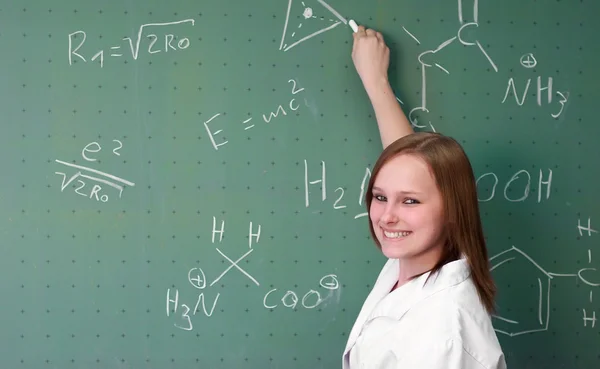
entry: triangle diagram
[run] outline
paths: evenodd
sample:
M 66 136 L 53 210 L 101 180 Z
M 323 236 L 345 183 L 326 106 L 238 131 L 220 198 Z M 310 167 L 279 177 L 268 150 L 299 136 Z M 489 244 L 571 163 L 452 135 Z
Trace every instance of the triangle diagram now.
M 313 1 L 305 0 L 289 0 L 286 15 L 284 27 L 279 50 L 287 51 L 296 46 L 320 34 L 330 30 L 336 27 L 342 23 L 347 24 L 347 20 L 345 19 L 330 6 L 322 0 Z

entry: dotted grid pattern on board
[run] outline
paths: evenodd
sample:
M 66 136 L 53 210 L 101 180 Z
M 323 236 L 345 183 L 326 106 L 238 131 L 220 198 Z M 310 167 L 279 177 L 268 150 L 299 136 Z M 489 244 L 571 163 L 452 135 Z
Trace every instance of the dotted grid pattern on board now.
M 597 158 L 589 70 L 584 58 L 594 45 L 588 37 L 568 38 L 590 29 L 588 4 L 554 4 L 537 19 L 534 10 L 505 19 L 488 4 L 479 4 L 481 11 L 442 4 L 439 19 L 414 2 L 410 18 L 401 9 L 385 12 L 363 4 L 328 4 L 341 13 L 335 14 L 317 1 L 269 2 L 269 12 L 250 5 L 146 4 L 128 7 L 80 4 L 68 1 L 55 4 L 0 5 L 0 44 L 13 51 L 0 62 L 6 71 L 1 105 L 10 128 L 2 137 L 2 162 L 10 175 L 3 179 L 5 255 L 4 289 L 11 297 L 2 310 L 3 363 L 15 368 L 136 366 L 141 367 L 330 367 L 338 364 L 349 329 L 383 262 L 368 235 L 363 197 L 372 166 L 380 149 L 373 114 L 350 61 L 351 38 L 343 14 L 365 14 L 365 21 L 381 23 L 400 63 L 391 66 L 397 97 L 417 130 L 448 132 L 459 139 L 473 160 L 492 265 L 499 289 L 499 311 L 493 322 L 510 361 L 520 365 L 560 362 L 575 367 L 590 367 L 600 359 L 600 351 L 581 342 L 593 342 L 598 336 L 597 207 L 594 185 L 600 179 L 592 158 Z M 562 349 L 547 353 L 559 338 Z M 514 29 L 531 30 L 517 38 Z M 553 34 L 551 41 L 539 34 Z

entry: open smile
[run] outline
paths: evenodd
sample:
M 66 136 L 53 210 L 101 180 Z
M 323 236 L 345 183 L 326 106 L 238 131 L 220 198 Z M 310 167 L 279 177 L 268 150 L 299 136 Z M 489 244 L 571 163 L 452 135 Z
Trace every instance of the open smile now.
M 407 231 L 389 231 L 383 230 L 383 233 L 386 238 L 391 239 L 400 239 L 405 237 L 411 234 L 413 232 Z

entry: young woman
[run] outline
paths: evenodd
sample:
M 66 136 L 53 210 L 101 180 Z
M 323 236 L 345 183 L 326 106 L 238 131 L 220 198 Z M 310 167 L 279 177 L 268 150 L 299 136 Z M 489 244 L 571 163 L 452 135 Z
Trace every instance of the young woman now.
M 479 214 L 475 180 L 469 160 L 460 145 L 453 139 L 436 133 L 414 132 L 396 100 L 388 81 L 389 51 L 380 33 L 362 27 L 355 33 L 352 57 L 356 68 L 374 108 L 384 150 L 374 167 L 366 196 L 366 201 L 371 235 L 383 254 L 388 258 L 360 312 L 350 334 L 343 356 L 343 369 L 506 369 L 505 359 L 492 325 L 490 315 L 494 309 L 495 286 L 489 269 L 488 257 Z

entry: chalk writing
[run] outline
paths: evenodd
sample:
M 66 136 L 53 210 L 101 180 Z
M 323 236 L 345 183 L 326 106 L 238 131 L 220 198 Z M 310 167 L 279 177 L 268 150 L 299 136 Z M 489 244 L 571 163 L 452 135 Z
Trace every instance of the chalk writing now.
M 212 317 L 219 302 L 221 292 L 213 292 L 213 286 L 225 277 L 231 269 L 236 269 L 243 278 L 247 278 L 257 286 L 261 284 L 248 271 L 243 269 L 239 264 L 254 251 L 253 245 L 259 243 L 262 225 L 249 222 L 248 235 L 250 249 L 235 261 L 218 248 L 215 249 L 222 258 L 227 261 L 228 266 L 217 276 L 213 278 L 207 275 L 201 266 L 194 267 L 188 270 L 187 280 L 194 289 L 195 301 L 191 304 L 186 303 L 181 299 L 179 288 L 167 288 L 165 299 L 167 317 L 175 316 L 177 320 L 174 324 L 175 327 L 183 330 L 190 331 L 194 329 L 193 317 L 202 314 L 207 318 Z M 314 309 L 335 296 L 339 299 L 339 281 L 336 274 L 327 274 L 318 281 L 320 290 L 310 289 L 300 296 L 294 291 L 288 290 L 283 294 L 278 294 L 278 289 L 274 288 L 265 293 L 262 299 L 262 303 L 265 308 L 272 309 L 278 307 L 280 303 L 287 308 L 295 309 L 299 304 L 306 309 Z M 226 226 L 225 219 L 219 220 L 213 216 L 211 234 L 211 244 L 219 244 L 223 242 Z M 336 296 L 333 291 L 338 292 Z
M 120 199 L 125 186 L 135 187 L 135 183 L 102 171 L 85 166 L 67 162 L 56 159 L 55 162 L 69 168 L 72 168 L 76 170 L 75 174 L 69 176 L 64 172 L 55 171 L 55 174 L 62 176 L 61 193 L 67 187 L 72 184 L 75 189 L 74 192 L 79 195 L 101 202 L 107 202 L 109 198 L 108 194 L 103 191 L 106 188 L 103 185 L 111 187 L 117 190 L 119 194 Z M 100 152 L 102 148 L 98 142 L 91 142 L 84 147 L 81 152 L 82 158 L 89 162 L 97 162 L 97 157 L 92 155 Z M 111 142 L 115 142 L 112 153 L 117 156 L 121 155 L 119 151 L 123 146 L 122 142 L 116 139 Z M 91 190 L 87 190 L 88 181 L 95 182 Z
M 524 202 L 529 196 L 531 184 L 531 175 L 528 170 L 523 169 L 518 171 L 504 184 L 503 195 L 505 199 L 511 202 Z M 551 169 L 548 169 L 547 179 L 545 179 L 542 171 L 540 168 L 538 180 L 537 203 L 541 202 L 543 197 L 547 200 L 550 198 L 551 192 L 552 177 L 553 173 Z M 483 183 L 492 181 L 490 193 L 492 193 L 486 198 L 479 198 L 479 202 L 487 202 L 492 200 L 496 195 L 496 188 L 499 182 L 498 176 L 494 172 L 489 172 L 481 175 L 477 178 L 476 183 L 478 187 L 478 192 L 482 192 L 479 188 L 479 182 L 485 179 Z M 520 185 L 516 182 L 521 178 L 526 178 L 525 183 Z M 513 188 L 514 188 L 517 195 L 509 195 Z M 546 185 L 545 191 L 543 191 L 543 186 Z
M 327 165 L 325 161 L 311 162 L 305 159 L 303 163 L 303 200 L 305 208 L 314 207 L 316 203 L 323 204 L 328 203 L 335 210 L 343 210 L 349 208 L 346 200 L 347 190 L 344 186 L 335 187 L 333 199 L 331 195 L 327 173 Z M 527 200 L 530 196 L 533 180 L 537 185 L 537 203 L 550 199 L 553 177 L 553 170 L 548 168 L 545 172 L 541 168 L 537 179 L 532 179 L 530 172 L 524 169 L 516 172 L 511 177 L 506 179 L 502 189 L 503 198 L 511 202 L 522 202 Z M 478 176 L 476 182 L 480 202 L 489 202 L 497 196 L 496 192 L 500 181 L 497 175 L 491 171 Z M 371 176 L 371 169 L 367 166 L 362 174 L 362 178 L 357 176 L 357 184 L 360 179 L 360 190 L 358 194 L 358 209 L 353 212 L 355 220 L 369 215 L 363 207 L 367 187 Z
M 594 233 L 598 233 L 598 231 L 594 229 L 592 229 L 591 224 L 591 220 L 588 216 L 587 223 L 587 227 L 581 225 L 581 221 L 582 220 L 578 219 L 578 223 L 577 227 L 580 236 L 584 236 L 583 235 L 582 231 L 587 231 L 587 235 L 590 236 L 592 235 L 592 231 Z
M 310 189 L 312 185 L 320 184 L 320 198 L 321 202 L 325 202 L 327 199 L 327 184 L 326 165 L 325 161 L 320 161 L 321 170 L 318 179 L 309 180 L 309 168 L 308 161 L 304 159 L 304 199 L 306 209 L 310 206 Z M 332 206 L 335 210 L 344 209 L 347 207 L 346 203 L 343 201 L 345 193 L 344 187 L 338 187 L 333 191 L 337 194 Z M 362 178 L 360 189 L 360 193 L 358 197 L 358 203 L 359 207 L 362 207 L 365 194 L 365 190 L 371 175 L 371 170 L 367 167 Z M 363 217 L 367 215 L 367 212 L 362 212 L 354 216 L 355 219 Z
M 202 310 L 206 317 L 211 317 L 215 310 L 221 293 L 216 293 L 211 305 L 210 301 L 207 308 L 206 300 L 208 299 L 208 290 L 221 280 L 234 268 L 256 285 L 260 287 L 260 282 L 238 264 L 247 257 L 254 251 L 253 242 L 258 243 L 260 239 L 261 229 L 261 224 L 255 225 L 252 221 L 249 222 L 248 241 L 249 250 L 236 260 L 234 261 L 218 248 L 215 249 L 220 256 L 228 262 L 228 266 L 208 284 L 207 275 L 201 267 L 194 267 L 189 270 L 187 276 L 188 281 L 195 289 L 202 290 L 198 295 L 193 309 L 188 305 L 179 301 L 179 289 L 172 290 L 168 287 L 166 295 L 166 313 L 167 317 L 178 312 L 180 308 L 179 322 L 173 324 L 176 327 L 188 331 L 193 329 L 192 317 Z M 225 232 L 225 220 L 217 221 L 217 218 L 213 216 L 211 235 L 211 244 L 222 243 Z
M 148 39 L 147 51 L 149 55 L 157 54 L 162 52 L 166 53 L 179 51 L 187 49 L 190 45 L 190 39 L 185 37 L 179 38 L 174 34 L 170 33 L 159 34 L 153 33 L 143 34 L 146 29 L 156 30 L 158 28 L 189 23 L 193 26 L 195 23 L 195 19 L 186 19 L 184 20 L 161 23 L 150 23 L 141 25 L 135 38 L 125 37 L 121 41 L 127 41 L 128 50 L 133 60 L 137 60 L 140 54 L 143 35 Z M 84 30 L 79 30 L 68 34 L 68 64 L 72 66 L 75 60 L 82 60 L 84 63 L 89 61 L 80 53 L 84 52 L 80 50 L 86 42 L 87 34 Z M 110 51 L 109 57 L 114 58 L 124 57 L 122 50 L 123 45 L 118 44 L 109 47 Z M 105 50 L 96 51 L 90 59 L 91 62 L 98 61 L 102 69 L 104 67 L 105 57 Z
M 319 4 L 324 8 L 319 7 L 319 10 L 328 10 L 337 20 L 331 18 L 319 17 L 315 15 L 314 8 L 307 6 L 308 1 L 299 1 L 289 0 L 286 12 L 285 20 L 279 50 L 287 51 L 300 44 L 323 33 L 333 29 L 341 24 L 347 24 L 347 20 L 344 18 L 328 4 L 322 0 L 318 0 Z M 295 28 L 290 26 L 290 15 L 300 15 L 298 24 Z M 302 33 L 306 35 L 300 38 L 296 36 Z M 315 25 L 314 23 L 318 23 L 316 26 L 317 30 L 313 32 Z M 296 14 L 292 14 L 292 8 L 294 8 Z M 285 41 L 289 39 L 290 45 Z M 301 7 L 295 5 L 301 3 Z M 309 25 L 303 27 L 307 23 Z
M 183 325 L 176 323 L 173 324 L 178 328 L 189 331 L 193 329 L 192 319 L 189 315 L 191 310 L 193 317 L 199 311 L 200 303 L 202 307 L 202 310 L 206 317 L 210 317 L 212 316 L 221 293 L 217 293 L 214 299 L 211 307 L 207 309 L 204 292 L 199 294 L 193 310 L 192 311 L 186 303 L 179 304 L 179 290 L 175 289 L 173 298 L 171 295 L 171 288 L 167 289 L 166 302 L 166 314 L 168 318 L 171 313 L 177 313 L 178 308 L 182 308 L 181 319 L 184 323 Z
M 522 315 L 519 320 L 508 315 L 514 309 L 506 308 L 501 310 L 497 315 L 493 315 L 495 330 L 500 333 L 511 336 L 547 331 L 550 323 L 551 281 L 559 277 L 573 277 L 590 287 L 600 287 L 600 275 L 596 268 L 581 268 L 575 273 L 558 273 L 548 272 L 531 257 L 521 250 L 512 245 L 512 247 L 495 255 L 490 258 L 492 272 L 500 268 L 504 269 L 503 282 L 510 278 L 517 279 L 517 288 L 527 289 L 528 299 L 521 299 L 520 304 L 532 303 L 529 319 L 525 319 Z M 595 324 L 595 313 L 589 316 L 584 312 L 584 324 Z M 527 287 L 531 280 L 535 281 L 536 291 L 529 291 L 535 287 Z M 594 283 L 590 277 L 592 273 L 598 280 Z M 519 269 L 519 275 L 513 272 Z M 528 309 L 521 309 L 522 313 Z
M 463 4 L 463 0 L 458 0 L 458 19 L 460 26 L 456 35 L 447 39 L 441 43 L 436 48 L 425 51 L 419 54 L 417 59 L 421 67 L 421 104 L 409 111 L 408 118 L 411 123 L 415 128 L 436 130 L 429 119 L 425 124 L 419 124 L 419 120 L 418 115 L 422 115 L 429 112 L 427 105 L 427 77 L 428 69 L 434 66 L 446 74 L 451 74 L 448 70 L 438 63 L 433 61 L 426 61 L 424 57 L 431 58 L 438 53 L 458 40 L 462 45 L 471 47 L 476 46 L 496 73 L 499 69 L 479 40 L 470 41 L 465 39 L 463 33 L 472 28 L 479 29 L 478 12 L 479 8 L 478 4 L 478 0 L 473 0 L 473 6 L 472 11 L 473 17 L 473 21 L 469 22 L 465 22 L 465 18 L 463 14 L 466 8 Z M 420 45 L 421 43 L 417 37 L 403 26 L 403 30 L 414 40 Z
M 589 317 L 590 311 L 589 309 L 582 308 L 583 318 L 583 323 L 584 327 L 589 327 L 594 328 L 596 325 L 597 319 L 595 310 L 591 310 L 591 315 Z M 587 226 L 580 225 L 582 220 L 578 219 L 577 229 L 580 237 L 584 235 L 584 231 L 587 233 L 587 237 L 591 237 L 599 231 L 592 228 L 591 222 L 591 218 L 589 216 L 587 219 Z M 578 272 L 578 277 L 591 287 L 600 286 L 600 283 L 595 284 L 586 279 L 585 281 L 583 277 L 583 273 L 594 273 L 599 274 L 596 268 L 589 267 L 583 269 Z M 592 250 L 588 248 L 587 252 L 587 256 L 588 264 L 591 265 L 592 263 Z M 594 289 L 590 288 L 589 293 L 589 305 L 593 304 L 593 290 Z
M 536 93 L 538 106 L 542 106 L 543 101 L 547 101 L 546 104 L 551 104 L 555 95 L 559 97 L 558 102 L 559 105 L 556 112 L 551 113 L 551 116 L 556 119 L 562 114 L 569 97 L 569 93 L 567 92 L 556 91 L 556 94 L 553 93 L 553 80 L 551 76 L 547 78 L 546 86 L 543 87 L 542 76 L 537 76 L 537 89 Z M 511 77 L 508 81 L 508 83 L 504 97 L 502 101 L 503 105 L 505 103 L 511 91 L 518 106 L 523 106 L 527 97 L 531 82 L 531 78 L 528 78 L 520 98 L 514 79 Z M 544 100 L 543 95 L 547 95 Z
M 520 62 L 522 66 L 529 69 L 533 68 L 537 65 L 537 61 L 533 54 L 531 53 L 527 53 L 520 58 Z
M 247 272 L 239 266 L 239 262 L 253 252 L 253 249 L 251 249 L 245 253 L 235 261 L 226 256 L 222 251 L 217 248 L 217 252 L 225 259 L 231 264 L 210 284 L 211 286 L 218 282 L 222 278 L 234 267 L 238 270 L 254 283 L 258 286 L 260 285 L 258 281 Z
M 302 105 L 295 100 L 299 98 L 296 95 L 305 90 L 305 88 L 299 88 L 296 79 L 289 79 L 287 84 L 290 84 L 291 94 L 292 96 L 289 101 L 279 105 L 273 110 L 269 110 L 268 112 L 262 113 L 262 120 L 264 125 L 274 123 L 280 120 L 290 112 L 297 112 Z M 221 139 L 217 136 L 223 132 L 223 129 L 212 130 L 211 128 L 218 123 L 212 121 L 221 116 L 221 113 L 216 113 L 211 118 L 204 122 L 204 126 L 214 150 L 219 150 L 220 147 L 226 145 L 229 141 L 225 139 Z M 249 130 L 254 128 L 256 124 L 250 124 L 254 117 L 244 118 L 241 123 L 245 130 Z
M 264 295 L 263 302 L 263 306 L 268 309 L 274 309 L 278 307 L 280 301 L 283 306 L 292 309 L 296 309 L 299 301 L 304 309 L 314 309 L 323 303 L 327 297 L 324 299 L 319 291 L 311 289 L 304 294 L 301 300 L 296 292 L 291 290 L 287 290 L 278 301 L 276 299 L 282 294 L 277 294 L 278 288 L 273 288 Z M 333 291 L 339 289 L 339 283 L 336 274 L 330 274 L 321 278 L 319 285 L 326 290 Z M 330 292 L 328 296 L 333 296 Z

